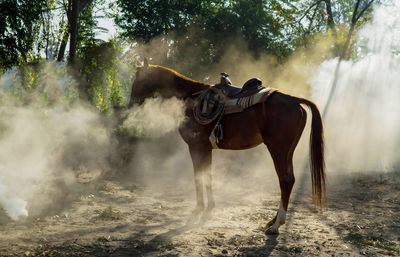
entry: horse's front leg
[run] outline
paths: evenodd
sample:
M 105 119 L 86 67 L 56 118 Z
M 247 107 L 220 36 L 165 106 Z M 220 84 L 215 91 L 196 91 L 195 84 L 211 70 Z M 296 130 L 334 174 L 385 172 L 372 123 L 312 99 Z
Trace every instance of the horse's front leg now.
M 209 158 L 209 163 L 208 167 L 204 170 L 204 174 L 205 184 L 207 196 L 208 203 L 206 211 L 211 211 L 215 206 L 215 201 L 213 196 L 212 185 L 212 171 L 211 169 L 212 155 L 210 151 Z
M 208 147 L 202 147 L 198 145 L 189 145 L 190 155 L 191 155 L 194 171 L 194 176 L 196 191 L 197 204 L 193 214 L 197 214 L 203 211 L 205 206 L 203 196 L 203 180 L 205 183 L 208 200 L 208 205 L 207 210 L 211 210 L 215 206 L 215 202 L 213 197 L 212 188 L 212 176 L 211 172 L 212 150 Z

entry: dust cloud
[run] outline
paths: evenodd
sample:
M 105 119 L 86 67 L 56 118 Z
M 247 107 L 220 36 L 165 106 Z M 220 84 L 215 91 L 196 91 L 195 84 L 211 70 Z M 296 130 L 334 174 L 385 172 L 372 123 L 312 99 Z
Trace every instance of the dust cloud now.
M 0 112 L 2 116 L 3 133 L 0 143 L 1 180 L 3 184 L 4 199 L 15 200 L 13 203 L 1 202 L 10 216 L 15 218 L 20 214 L 27 215 L 27 210 L 22 202 L 23 198 L 28 204 L 27 208 L 31 209 L 30 213 L 37 214 L 49 208 L 57 210 L 72 191 L 76 183 L 76 173 L 81 169 L 93 170 L 102 166 L 103 158 L 106 157 L 107 147 L 109 143 L 106 130 L 98 126 L 99 122 L 95 113 L 83 108 L 77 108 L 73 110 L 55 109 L 27 109 L 27 107 L 1 107 Z
M 56 213 L 63 210 L 68 204 L 83 188 L 82 183 L 78 183 L 79 177 L 84 177 L 90 173 L 92 178 L 100 175 L 107 167 L 107 159 L 111 145 L 110 131 L 103 118 L 95 108 L 83 103 L 68 104 L 60 98 L 51 105 L 47 105 L 39 95 L 30 95 L 29 103 L 24 105 L 9 94 L 4 88 L 1 93 L 0 118 L 0 205 L 10 218 L 15 220 L 22 217 Z M 47 72 L 45 78 L 41 79 L 40 84 L 46 92 L 57 90 L 59 97 L 63 86 L 58 82 L 60 78 L 52 77 Z M 3 79 L 4 85 L 15 83 L 14 81 L 7 81 Z M 51 96 L 54 101 L 57 97 L 56 93 Z M 54 89 L 46 88 L 47 83 Z
M 79 99 L 69 103 L 64 97 L 75 88 L 77 82 L 67 75 L 59 76 L 55 70 L 64 68 L 58 64 L 48 63 L 40 77 L 37 92 L 27 93 L 22 92 L 22 96 L 29 101 L 24 104 L 11 95 L 17 74 L 16 70 L 9 71 L 1 78 L 0 131 L 0 215 L 4 212 L 13 220 L 61 213 L 68 210 L 68 205 L 86 192 L 96 192 L 98 186 L 106 175 L 118 173 L 123 157 L 119 153 L 119 146 L 138 149 L 133 164 L 123 168 L 133 175 L 131 183 L 136 183 L 136 177 L 147 170 L 140 165 L 146 161 L 157 163 L 156 150 L 164 149 L 162 162 L 170 164 L 164 166 L 170 170 L 175 169 L 177 161 L 168 160 L 167 155 L 174 152 L 171 144 L 165 142 L 184 120 L 183 102 L 176 99 L 163 99 L 156 97 L 149 99 L 140 107 L 135 106 L 126 113 L 127 117 L 122 124 L 115 124 L 116 117 L 101 114 L 95 107 Z M 137 146 L 128 144 L 131 142 L 118 142 L 115 132 L 117 126 L 130 133 L 128 138 L 142 137 Z M 140 148 L 152 138 L 161 138 L 154 152 Z M 41 93 L 50 97 L 45 99 Z
M 160 97 L 148 98 L 141 106 L 133 106 L 127 118 L 124 122 L 123 126 L 145 136 L 159 137 L 172 131 L 177 130 L 179 126 L 185 119 L 184 108 L 184 102 L 176 98 L 164 99 Z

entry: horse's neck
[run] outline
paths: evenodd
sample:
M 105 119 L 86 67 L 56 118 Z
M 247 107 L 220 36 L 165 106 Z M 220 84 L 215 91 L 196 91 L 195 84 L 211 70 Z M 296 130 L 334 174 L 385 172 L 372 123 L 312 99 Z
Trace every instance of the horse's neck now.
M 209 88 L 209 85 L 199 82 L 195 81 L 191 81 L 180 79 L 179 79 L 177 83 L 178 86 L 177 91 L 178 89 L 181 93 L 182 91 L 181 97 L 184 98 L 190 98 L 194 97 L 198 93 L 205 90 Z
M 174 96 L 182 100 L 186 100 L 189 98 L 193 98 L 197 93 L 205 90 L 210 87 L 210 85 L 193 80 L 187 78 L 175 72 L 165 68 L 156 66 L 160 73 L 157 74 L 161 77 L 161 81 L 166 81 L 160 89 L 164 91 L 164 96 L 170 97 Z

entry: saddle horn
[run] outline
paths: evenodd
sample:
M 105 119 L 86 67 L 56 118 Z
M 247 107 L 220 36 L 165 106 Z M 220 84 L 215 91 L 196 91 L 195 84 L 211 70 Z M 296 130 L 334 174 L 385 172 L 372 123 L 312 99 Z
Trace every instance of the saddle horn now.
M 220 84 L 226 86 L 230 85 L 232 84 L 229 78 L 227 77 L 229 76 L 226 72 L 222 72 L 221 74 L 220 72 L 221 78 Z

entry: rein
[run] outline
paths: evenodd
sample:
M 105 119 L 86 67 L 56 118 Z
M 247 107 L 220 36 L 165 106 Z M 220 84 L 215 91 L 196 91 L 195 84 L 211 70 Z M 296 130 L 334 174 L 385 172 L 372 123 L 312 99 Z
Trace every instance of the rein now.
M 215 120 L 218 117 L 223 114 L 226 100 L 226 96 L 221 93 L 218 89 L 211 87 L 206 90 L 204 90 L 194 93 L 197 94 L 201 93 L 196 99 L 196 103 L 193 108 L 194 117 L 199 124 L 204 125 L 208 124 Z M 213 106 L 211 111 L 208 112 L 207 110 L 211 104 Z M 213 96 L 218 96 L 220 99 L 216 101 L 217 99 Z M 212 99 L 212 103 L 210 103 L 210 99 Z

